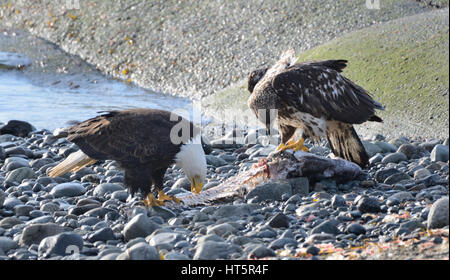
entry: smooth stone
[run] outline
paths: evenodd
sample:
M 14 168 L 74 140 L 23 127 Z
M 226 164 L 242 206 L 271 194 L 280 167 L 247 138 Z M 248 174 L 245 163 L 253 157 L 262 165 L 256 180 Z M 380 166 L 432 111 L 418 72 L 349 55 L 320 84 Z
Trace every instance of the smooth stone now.
M 441 198 L 434 202 L 430 209 L 427 220 L 427 227 L 431 229 L 440 228 L 444 227 L 449 225 L 449 197 L 447 196 Z
M 346 227 L 346 232 L 351 234 L 352 233 L 356 235 L 366 234 L 366 228 L 358 223 L 352 223 Z
M 391 153 L 387 155 L 383 158 L 382 163 L 386 163 L 384 164 L 391 163 L 398 163 L 402 161 L 407 161 L 408 159 L 406 155 L 400 152 L 395 152 L 397 153 Z
M 102 183 L 95 187 L 93 194 L 94 196 L 101 197 L 105 195 L 107 193 L 112 193 L 116 191 L 124 191 L 125 189 L 121 184 L 115 183 Z
M 127 199 L 129 195 L 127 191 L 123 190 L 117 190 L 119 191 L 115 191 L 111 194 L 111 198 L 113 199 L 116 199 L 122 202 L 126 202 Z
M 288 228 L 289 226 L 289 222 L 288 218 L 285 214 L 281 213 L 278 213 L 276 214 L 268 220 L 267 224 L 273 228 Z
M 24 228 L 20 239 L 19 244 L 23 246 L 24 245 L 38 244 L 46 237 L 58 234 L 64 232 L 66 228 L 54 223 L 47 223 L 43 224 L 35 224 L 29 225 Z
M 430 155 L 430 157 L 431 161 L 436 162 L 438 161 L 443 162 L 448 162 L 449 160 L 449 146 L 438 144 L 433 149 Z
M 216 210 L 214 212 L 213 216 L 218 217 L 229 217 L 236 216 L 240 217 L 244 216 L 249 215 L 255 210 L 261 207 L 260 205 L 256 204 L 236 204 L 232 205 L 222 205 L 218 206 Z
M 333 241 L 337 238 L 334 235 L 325 233 L 318 233 L 308 236 L 305 240 L 305 242 L 310 243 L 314 243 L 318 241 Z
M 29 167 L 29 164 L 27 163 L 25 164 L 17 161 L 13 161 L 6 165 L 5 170 L 7 172 L 9 172 L 16 169 L 24 167 Z
M 14 226 L 19 224 L 23 224 L 24 222 L 16 217 L 5 217 L 7 218 L 3 218 L 0 222 L 0 227 L 6 229 L 8 229 L 14 227 Z
M 397 173 L 390 176 L 385 179 L 384 184 L 392 185 L 393 184 L 406 180 L 410 180 L 412 179 L 408 174 L 402 173 Z
M 273 257 L 277 255 L 276 254 L 275 251 L 263 245 L 256 245 L 248 254 L 248 258 L 252 259 L 255 258 Z
M 76 233 L 72 232 L 65 232 L 52 236 L 46 237 L 40 242 L 38 250 L 39 256 L 46 257 L 53 255 L 53 254 L 61 256 L 65 256 L 70 255 L 81 252 L 83 245 L 83 240 L 81 236 Z
M 79 220 L 79 224 L 80 226 L 84 225 L 89 226 L 93 226 L 101 221 L 99 218 L 95 217 L 85 217 L 87 218 L 83 218 Z
M 380 183 L 382 183 L 390 176 L 401 173 L 402 172 L 394 168 L 390 168 L 388 169 L 378 170 L 375 174 L 375 180 Z
M 295 247 L 296 247 L 298 243 L 295 239 L 291 238 L 280 238 L 271 242 L 268 246 L 269 249 L 275 250 L 283 248 L 286 244 L 292 245 Z
M 207 234 L 215 234 L 219 236 L 226 236 L 226 235 L 235 233 L 237 230 L 236 228 L 228 223 L 223 223 L 221 224 L 208 226 L 207 229 Z
M 413 200 L 415 200 L 413 195 L 409 192 L 405 191 L 401 191 L 401 192 L 396 193 L 392 195 L 387 198 L 388 201 L 395 200 L 397 200 L 401 202 Z
M 14 211 L 16 216 L 29 216 L 30 212 L 34 210 L 34 207 L 29 205 L 18 205 L 14 207 Z
M 124 253 L 120 254 L 117 258 L 119 260 L 160 260 L 160 256 L 156 248 L 155 247 L 150 245 L 145 242 L 140 242 L 136 244 L 127 249 Z
M 357 204 L 357 208 L 359 212 L 363 214 L 366 213 L 376 213 L 381 212 L 380 204 L 376 198 L 370 197 L 365 196 L 365 197 L 360 198 Z
M 401 152 L 401 153 L 405 154 L 408 159 L 416 159 L 420 157 L 420 151 L 418 147 L 411 144 L 403 144 L 398 148 L 397 152 Z
M 379 146 L 370 142 L 366 141 L 362 141 L 362 143 L 366 151 L 370 158 L 377 154 L 378 153 L 382 153 L 383 151 Z
M 427 169 L 425 168 L 421 168 L 417 170 L 414 173 L 414 179 L 419 180 L 427 177 L 433 174 Z
M 384 156 L 380 153 L 375 154 L 374 156 L 370 157 L 369 162 L 370 165 L 373 165 L 382 161 L 383 157 Z
M 18 120 L 9 120 L 7 124 L 1 127 L 0 128 L 0 134 L 8 134 L 20 137 L 24 137 L 28 136 L 28 134 L 36 129 L 34 126 L 27 122 Z M 22 59 L 21 57 L 21 64 L 23 65 L 27 65 L 31 64 L 29 59 L 25 57 Z M 0 53 L 1 54 L 6 54 L 4 53 Z
M 6 237 L 0 236 L 0 252 L 2 252 L 2 251 L 6 253 L 11 250 L 16 249 L 20 246 L 19 245 L 18 242 L 8 237 Z
M 114 233 L 112 229 L 108 227 L 104 227 L 92 233 L 87 236 L 87 240 L 92 243 L 96 242 L 97 241 L 101 241 L 105 242 L 109 240 L 115 240 L 116 238 Z
M 24 203 L 20 200 L 14 197 L 8 197 L 4 200 L 3 205 L 3 206 L 5 209 L 12 210 L 17 206 L 19 205 L 23 205 Z
M 386 142 L 382 142 L 378 141 L 374 143 L 380 148 L 382 149 L 383 153 L 391 153 L 396 152 L 398 148 L 394 145 L 390 143 Z
M 310 254 L 314 256 L 319 254 L 320 253 L 320 249 L 317 247 L 313 246 L 309 246 L 308 248 L 307 246 L 306 253 L 309 254 Z
M 182 239 L 182 235 L 178 233 L 167 232 L 164 232 L 153 235 L 153 234 L 146 238 L 146 239 L 150 245 L 155 247 L 160 250 L 163 249 L 170 250 L 168 251 L 172 250 L 175 244 Z
M 315 227 L 311 230 L 311 234 L 321 233 L 325 233 L 335 235 L 337 235 L 341 233 L 339 229 L 337 227 L 337 223 L 339 222 L 332 220 L 328 221 L 325 221 Z
M 69 209 L 68 214 L 76 215 L 77 216 L 82 215 L 91 210 L 95 209 L 99 207 L 99 204 L 87 204 L 85 205 L 80 206 L 76 206 L 74 207 Z
M 85 187 L 83 187 L 83 185 L 79 183 L 70 182 L 68 183 L 64 183 L 54 186 L 50 192 L 55 198 L 64 197 L 74 197 L 79 196 L 85 193 L 86 191 Z
M 340 207 L 347 207 L 346 200 L 340 195 L 334 195 L 331 199 L 331 206 L 335 209 L 339 208 Z
M 242 252 L 239 246 L 225 242 L 207 241 L 199 244 L 195 247 L 196 250 L 193 259 L 196 260 L 211 260 L 224 259 L 228 259 L 231 254 Z
M 252 189 L 246 196 L 247 200 L 257 197 L 257 202 L 269 200 L 281 200 L 283 194 L 288 194 L 290 197 L 292 194 L 292 187 L 289 183 L 285 182 L 269 182 L 260 185 Z
M 173 211 L 166 207 L 162 206 L 153 206 L 148 209 L 148 215 L 151 216 L 158 216 L 164 219 L 164 220 L 168 220 L 169 219 L 178 216 Z
M 29 167 L 22 167 L 9 172 L 8 172 L 6 177 L 5 182 L 14 183 L 20 183 L 25 179 L 33 179 L 37 178 L 37 176 L 35 172 Z
M 46 223 L 50 223 L 54 222 L 54 218 L 50 215 L 45 215 L 38 217 L 28 221 L 27 224 L 35 224 Z
M 191 184 L 188 178 L 184 177 L 179 179 L 172 185 L 171 189 L 183 189 L 189 191 L 191 190 Z
M 213 165 L 215 167 L 219 167 L 224 166 L 228 164 L 224 159 L 211 155 L 206 155 L 205 157 L 208 165 Z
M 170 252 L 166 254 L 165 253 L 164 260 L 190 260 L 190 258 L 184 254 L 175 252 Z
M 51 202 L 43 204 L 40 208 L 41 211 L 53 213 L 60 210 L 60 206 L 58 204 Z
M 224 242 L 226 241 L 221 237 L 215 234 L 207 234 L 198 238 L 197 242 L 197 246 L 198 245 L 207 241 Z
M 152 222 L 145 214 L 139 214 L 135 216 L 125 225 L 125 226 L 123 230 L 123 234 L 125 241 L 128 241 L 135 238 L 140 237 L 144 237 L 144 238 L 149 235 L 159 227 L 156 223 Z

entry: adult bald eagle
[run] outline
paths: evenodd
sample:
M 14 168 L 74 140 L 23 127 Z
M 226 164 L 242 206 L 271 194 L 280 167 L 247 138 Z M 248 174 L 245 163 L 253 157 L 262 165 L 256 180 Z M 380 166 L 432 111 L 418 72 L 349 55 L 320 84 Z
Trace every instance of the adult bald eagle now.
M 50 170 L 49 175 L 53 177 L 59 176 L 70 171 L 76 172 L 85 166 L 94 163 L 98 160 L 115 160 L 125 172 L 124 184 L 133 195 L 137 190 L 147 196 L 145 203 L 150 206 L 157 205 L 164 205 L 164 200 L 173 200 L 180 202 L 176 198 L 166 195 L 162 190 L 164 174 L 171 164 L 176 163 L 184 172 L 191 183 L 191 191 L 198 194 L 201 190 L 206 176 L 206 161 L 203 149 L 201 145 L 200 130 L 190 122 L 179 116 L 163 110 L 147 109 L 135 109 L 120 111 L 112 111 L 87 120 L 67 129 L 65 135 L 68 140 L 76 144 L 81 149 Z M 158 200 L 151 194 L 153 185 L 153 191 L 158 191 Z
M 333 60 L 305 63 L 297 63 L 292 49 L 283 54 L 278 62 L 271 67 L 253 71 L 248 77 L 248 89 L 251 94 L 248 100 L 248 105 L 260 120 L 269 128 L 271 125 L 268 110 L 273 109 L 277 110 L 277 123 L 281 138 L 281 143 L 276 150 L 290 149 L 308 151 L 303 144 L 303 137 L 308 137 L 315 142 L 326 136 L 334 154 L 347 160 L 352 161 L 363 167 L 368 164 L 368 156 L 353 126 L 368 121 L 382 122 L 382 119 L 375 115 L 375 109 L 384 110 L 383 106 L 371 98 L 368 92 L 339 73 L 346 67 L 347 60 Z M 303 131 L 302 138 L 296 142 L 290 140 L 299 128 Z

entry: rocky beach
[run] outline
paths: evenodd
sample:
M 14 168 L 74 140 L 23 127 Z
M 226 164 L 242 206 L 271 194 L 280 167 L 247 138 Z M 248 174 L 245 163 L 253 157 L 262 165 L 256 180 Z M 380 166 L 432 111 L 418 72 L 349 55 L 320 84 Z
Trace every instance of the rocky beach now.
M 448 22 L 448 1 L 381 1 L 381 10 L 370 9 L 359 1 L 293 1 L 156 1 L 151 5 L 145 1 L 80 1 L 69 6 L 45 1 L 0 1 L 1 51 L 20 53 L 33 58 L 30 65 L 21 70 L 0 70 L 5 71 L 21 71 L 38 83 L 42 70 L 58 74 L 64 66 L 70 80 L 83 79 L 81 72 L 116 79 L 170 96 L 175 95 L 202 101 L 207 118 L 228 105 L 236 110 L 245 106 L 248 95 L 243 85 L 249 71 L 275 61 L 286 47 L 295 47 L 300 59 L 324 59 L 352 57 L 355 68 L 349 67 L 349 75 L 387 105 L 386 121 L 374 128 L 368 127 L 357 128 L 371 162 L 358 177 L 343 181 L 332 178 L 319 180 L 303 177 L 265 182 L 250 191 L 201 205 L 144 207 L 139 196 L 131 197 L 123 185 L 124 175 L 115 161 L 102 161 L 72 174 L 54 178 L 48 176 L 47 171 L 79 148 L 66 139 L 54 137 L 52 129 L 22 122 L 19 129 L 7 130 L 8 122 L 16 118 L 0 119 L 0 260 L 162 260 L 255 260 L 259 259 L 290 260 L 374 260 L 449 259 L 449 199 L 448 74 Z M 238 144 L 232 131 L 204 143 L 208 172 L 204 191 L 213 188 L 259 164 L 272 154 L 276 147 L 258 127 L 242 130 Z M 164 191 L 174 196 L 190 192 L 190 183 L 180 169 L 174 166 L 165 173 Z M 380 84 L 380 80 L 389 78 L 389 72 L 398 74 L 395 79 L 410 78 L 416 57 L 430 62 L 423 83 L 408 87 L 421 76 L 417 72 L 404 88 L 395 83 Z M 355 40 L 364 46 L 371 43 L 373 37 L 410 47 L 394 53 L 386 46 L 384 59 L 380 59 L 380 49 L 370 50 L 371 57 L 359 57 L 364 49 L 352 50 Z M 307 141 L 311 154 L 331 158 L 331 149 L 325 141 L 315 145 Z M 358 70 L 368 68 L 364 61 L 373 66 L 373 73 L 388 72 L 372 79 Z M 396 40 L 398 29 L 418 32 L 412 36 Z M 396 62 L 399 55 L 405 63 L 401 69 L 391 68 L 390 60 Z M 57 59 L 49 57 L 36 58 L 39 53 L 58 53 Z M 45 81 L 47 87 L 57 86 L 56 79 Z M 14 40 L 10 35 L 12 30 L 20 30 Z M 398 105 L 401 101 L 419 112 Z M 379 68 L 374 61 L 390 67 Z M 404 99 L 391 98 L 396 93 Z M 332 52 L 340 49 L 349 53 Z M 212 127 L 223 120 L 210 123 Z

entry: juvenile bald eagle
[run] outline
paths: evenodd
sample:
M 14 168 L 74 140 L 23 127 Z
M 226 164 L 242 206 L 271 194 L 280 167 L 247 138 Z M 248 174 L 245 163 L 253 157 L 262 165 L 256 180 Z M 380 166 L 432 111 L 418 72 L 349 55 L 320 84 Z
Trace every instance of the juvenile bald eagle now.
M 191 191 L 198 194 L 201 190 L 206 176 L 206 161 L 200 138 L 200 131 L 192 123 L 177 115 L 170 113 L 166 111 L 150 109 L 135 109 L 120 111 L 112 111 L 87 120 L 67 129 L 65 135 L 68 140 L 76 144 L 81 149 L 50 170 L 49 175 L 53 177 L 59 176 L 71 171 L 75 172 L 87 165 L 92 164 L 99 160 L 115 160 L 125 172 L 124 184 L 132 194 L 138 191 L 147 196 L 145 203 L 149 205 L 164 205 L 164 200 L 173 200 L 180 202 L 176 198 L 166 195 L 162 190 L 164 174 L 169 166 L 175 163 L 184 171 L 191 183 Z M 151 191 L 158 191 L 158 200 L 152 195 Z
M 366 166 L 368 162 L 368 156 L 353 126 L 368 121 L 382 122 L 382 119 L 375 115 L 375 109 L 384 110 L 383 106 L 371 98 L 368 92 L 339 73 L 346 67 L 347 60 L 333 60 L 305 63 L 297 63 L 292 49 L 283 54 L 278 62 L 271 67 L 253 71 L 248 77 L 248 89 L 251 94 L 248 100 L 248 105 L 260 120 L 269 128 L 271 125 L 268 110 L 273 109 L 277 110 L 277 123 L 281 138 L 281 143 L 276 150 L 290 149 L 308 151 L 303 144 L 303 137 L 308 138 L 316 142 L 323 138 L 327 138 L 333 152 L 337 156 L 356 163 L 362 167 Z M 296 142 L 290 140 L 299 128 L 303 133 L 302 138 Z

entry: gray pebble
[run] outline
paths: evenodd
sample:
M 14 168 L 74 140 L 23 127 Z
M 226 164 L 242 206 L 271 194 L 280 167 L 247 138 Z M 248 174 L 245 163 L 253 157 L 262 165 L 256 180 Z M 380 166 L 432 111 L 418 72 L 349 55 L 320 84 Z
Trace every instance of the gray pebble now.
M 287 193 L 288 194 L 292 195 L 292 188 L 290 184 L 289 183 L 281 182 L 269 182 L 260 185 L 254 188 L 247 194 L 246 199 L 250 199 L 254 197 L 258 197 L 258 201 L 273 200 L 281 200 L 283 194 Z
M 366 232 L 366 228 L 358 223 L 351 223 L 351 224 L 347 226 L 346 231 L 348 233 L 358 235 L 365 234 Z
M 61 256 L 65 256 L 80 252 L 83 247 L 83 240 L 81 236 L 73 232 L 65 232 L 56 235 L 45 238 L 40 242 L 38 252 L 40 256 L 44 257 L 48 257 L 54 254 Z
M 52 223 L 47 223 L 45 224 L 32 224 L 25 227 L 23 231 L 20 239 L 18 244 L 25 245 L 38 244 L 46 237 L 61 233 L 66 229 L 59 225 Z
M 358 201 L 357 206 L 358 211 L 363 214 L 366 213 L 376 213 L 381 212 L 380 204 L 376 198 L 370 197 L 363 197 Z
M 449 146 L 439 144 L 435 146 L 432 151 L 430 157 L 433 162 L 439 161 L 442 162 L 448 162 L 449 160 Z
M 165 249 L 169 251 L 172 250 L 176 243 L 182 239 L 182 235 L 178 233 L 168 232 L 162 232 L 160 233 L 150 235 L 147 239 L 146 237 L 146 239 L 150 245 L 155 247 L 160 250 L 161 249 Z
M 118 256 L 117 259 L 122 260 L 160 260 L 160 256 L 156 248 L 144 242 L 140 242 L 125 250 L 127 251 L 123 253 Z
M 95 187 L 93 194 L 94 196 L 101 197 L 105 195 L 107 193 L 112 193 L 116 191 L 124 191 L 125 189 L 121 184 L 115 183 L 102 183 Z
M 193 259 L 196 260 L 209 260 L 224 259 L 228 259 L 231 254 L 242 252 L 239 246 L 225 242 L 207 241 L 202 242 L 195 247 L 195 253 Z
M 448 195 L 447 197 L 443 197 L 438 200 L 434 202 L 430 209 L 427 220 L 427 227 L 431 229 L 437 228 L 441 228 L 449 225 L 449 200 Z
M 12 183 L 20 183 L 25 179 L 32 179 L 37 178 L 37 174 L 29 167 L 22 167 L 9 172 L 8 171 L 5 182 Z
M 263 245 L 256 245 L 248 254 L 247 258 L 259 258 L 272 257 L 276 256 L 276 255 L 275 251 Z
M 2 252 L 6 253 L 11 250 L 16 249 L 19 247 L 19 244 L 14 240 L 8 237 L 6 237 L 0 236 L 0 252 Z
M 70 183 L 65 183 L 59 184 L 53 187 L 50 193 L 51 194 L 55 197 L 57 198 L 62 197 L 72 197 L 79 196 L 85 193 L 86 191 L 85 186 L 84 188 L 82 184 L 74 182 L 68 182 Z
M 287 228 L 289 227 L 289 223 L 288 219 L 286 215 L 282 213 L 278 213 L 276 214 L 268 220 L 267 224 L 273 228 Z
M 112 229 L 108 227 L 104 227 L 104 228 L 99 229 L 92 233 L 87 236 L 87 240 L 92 243 L 96 242 L 97 241 L 101 241 L 105 242 L 109 240 L 115 240 L 116 238 L 114 233 Z
M 153 222 L 144 214 L 139 214 L 132 218 L 125 226 L 123 232 L 123 234 L 125 241 L 128 241 L 135 238 L 140 237 L 144 237 L 144 238 L 149 235 L 155 230 L 160 227 L 155 223 Z
M 397 153 L 391 153 L 387 155 L 383 158 L 382 163 L 386 163 L 384 164 L 391 163 L 398 163 L 402 161 L 407 161 L 408 159 L 405 154 L 404 154 L 400 152 L 395 152 Z

